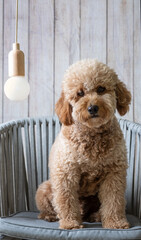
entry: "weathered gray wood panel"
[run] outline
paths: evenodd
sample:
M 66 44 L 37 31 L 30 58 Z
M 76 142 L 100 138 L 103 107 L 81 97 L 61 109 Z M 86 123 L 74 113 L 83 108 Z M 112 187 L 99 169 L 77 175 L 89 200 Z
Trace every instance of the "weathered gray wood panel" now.
M 102 62 L 106 63 L 106 40 L 107 42 L 106 35 L 106 22 L 107 24 L 106 17 L 106 0 L 82 0 L 81 3 L 81 46 L 80 44 L 81 50 L 81 58 L 95 58 Z
M 79 0 L 58 0 L 60 1 L 55 1 L 55 102 L 57 101 L 60 95 L 61 89 L 61 84 L 65 70 L 69 67 L 68 66 L 78 60 L 79 60 L 80 56 L 79 47 L 79 40 L 80 42 L 79 35 L 80 18 L 79 13 Z
M 4 83 L 8 78 L 8 54 L 11 49 L 12 51 L 12 44 L 14 43 L 15 39 L 15 0 L 8 0 L 4 1 L 4 69 L 3 67 L 4 75 Z M 23 50 L 25 54 L 26 58 L 26 76 L 28 73 L 28 67 L 27 63 L 28 55 L 28 0 L 23 0 L 25 1 L 20 1 L 19 8 L 19 21 L 18 33 L 19 31 L 18 37 L 19 35 L 18 40 L 20 43 L 21 50 Z M 26 100 L 21 102 L 17 102 L 9 101 L 5 95 L 4 94 L 3 105 L 3 122 L 7 121 L 11 119 L 15 119 L 21 118 L 25 116 L 27 116 L 28 112 L 28 100 Z
M 134 1 L 134 27 L 133 25 L 134 31 L 134 63 L 133 67 L 134 75 L 134 85 L 133 94 L 134 112 L 134 121 L 136 122 L 140 122 L 141 124 L 141 21 L 139 21 L 139 19 L 141 20 L 141 11 L 140 13 L 141 7 L 141 1 Z
M 108 65 L 115 69 L 115 70 L 118 74 L 120 79 L 127 85 L 129 90 L 133 93 L 133 1 L 125 0 L 109 0 L 108 3 L 108 54 L 107 52 Z M 133 120 L 133 100 L 131 105 L 129 113 L 127 113 L 125 117 L 130 120 Z
M 31 116 L 44 115 L 49 114 L 50 116 L 53 112 L 53 80 L 54 48 L 54 43 L 53 45 L 54 37 L 54 5 L 52 0 L 30 0 L 29 13 L 29 54 L 29 79 L 31 90 L 29 100 L 29 115 Z

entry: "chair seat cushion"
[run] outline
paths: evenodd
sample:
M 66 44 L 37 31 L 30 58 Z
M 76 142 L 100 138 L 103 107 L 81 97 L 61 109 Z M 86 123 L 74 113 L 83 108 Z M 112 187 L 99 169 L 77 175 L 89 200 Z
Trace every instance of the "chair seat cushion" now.
M 67 230 L 59 229 L 59 225 L 58 222 L 49 222 L 37 219 L 38 213 L 36 212 L 20 212 L 13 215 L 6 217 L 0 218 L 0 232 L 2 235 L 20 238 L 26 239 L 51 240 L 51 239 L 55 240 L 57 239 L 64 240 L 68 239 L 69 240 L 75 239 L 80 240 L 106 240 L 110 240 L 118 239 L 116 240 L 125 239 L 130 239 L 134 240 L 136 239 L 141 240 L 141 221 L 136 217 L 132 215 L 127 215 L 127 218 L 131 225 L 131 228 L 126 230 L 120 229 L 103 229 L 101 223 L 92 223 L 84 222 L 84 229 Z

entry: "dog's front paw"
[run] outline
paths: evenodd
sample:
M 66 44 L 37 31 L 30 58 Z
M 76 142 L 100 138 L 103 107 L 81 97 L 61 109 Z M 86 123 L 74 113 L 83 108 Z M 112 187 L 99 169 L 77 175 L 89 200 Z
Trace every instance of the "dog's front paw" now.
M 115 220 L 111 219 L 106 219 L 103 224 L 102 224 L 104 228 L 117 229 L 126 229 L 130 228 L 130 226 L 126 219 Z
M 83 228 L 83 225 L 76 220 L 70 220 L 62 219 L 60 220 L 60 224 L 59 228 L 62 229 L 76 229 Z

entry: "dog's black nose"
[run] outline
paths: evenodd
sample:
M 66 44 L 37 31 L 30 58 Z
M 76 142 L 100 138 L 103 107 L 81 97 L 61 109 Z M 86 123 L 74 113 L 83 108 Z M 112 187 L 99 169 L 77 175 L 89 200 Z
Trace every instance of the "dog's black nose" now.
M 96 105 L 90 105 L 88 108 L 88 112 L 92 115 L 97 113 L 99 109 L 100 108 Z

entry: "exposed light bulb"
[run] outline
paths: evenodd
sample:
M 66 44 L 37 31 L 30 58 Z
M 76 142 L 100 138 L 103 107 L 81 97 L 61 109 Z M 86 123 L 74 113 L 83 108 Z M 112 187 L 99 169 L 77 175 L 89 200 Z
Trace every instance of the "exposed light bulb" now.
M 16 22 L 15 28 L 16 26 L 15 37 L 15 43 L 13 43 L 13 47 L 12 51 L 9 52 L 8 57 L 8 66 L 9 78 L 6 82 L 4 86 L 4 91 L 6 96 L 11 100 L 16 101 L 20 101 L 26 99 L 28 96 L 30 91 L 30 87 L 28 82 L 25 78 L 25 71 L 24 54 L 20 49 L 20 45 L 17 41 L 18 33 L 18 0 L 16 0 Z
M 29 94 L 30 90 L 30 87 L 28 82 L 25 78 L 24 59 L 24 53 L 20 50 L 20 46 L 19 43 L 14 43 L 13 46 L 13 50 L 9 52 L 8 56 L 9 74 L 9 78 L 6 82 L 4 86 L 4 90 L 5 94 L 10 100 L 17 101 L 21 101 L 27 98 Z
M 4 86 L 4 91 L 8 99 L 9 98 L 11 100 L 16 101 L 20 101 L 26 99 L 28 96 L 30 91 L 30 87 L 28 82 L 25 78 L 24 76 L 15 76 L 10 78 L 6 81 L 6 82 Z

